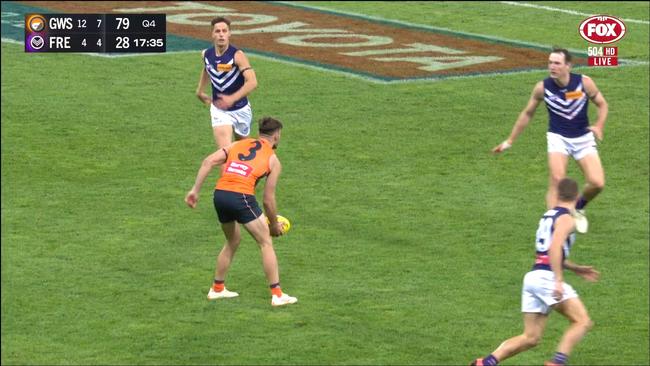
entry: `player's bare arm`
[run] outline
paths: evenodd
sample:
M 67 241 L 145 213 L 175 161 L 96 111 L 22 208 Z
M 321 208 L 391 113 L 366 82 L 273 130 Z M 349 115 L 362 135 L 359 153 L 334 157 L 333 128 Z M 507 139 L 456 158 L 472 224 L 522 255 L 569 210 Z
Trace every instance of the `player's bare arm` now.
M 520 114 L 514 125 L 510 135 L 506 140 L 492 149 L 493 154 L 500 153 L 512 146 L 517 138 L 523 131 L 533 117 L 538 106 L 543 99 L 544 95 L 544 91 L 543 82 L 539 81 L 534 87 L 530 98 L 526 106 Z
M 589 128 L 598 140 L 602 140 L 604 136 L 604 127 L 608 113 L 608 104 L 603 95 L 598 89 L 594 81 L 589 77 L 583 74 L 583 85 L 588 97 L 594 104 L 598 110 L 596 122 L 591 126 Z
M 554 298 L 559 301 L 562 297 L 563 293 L 563 244 L 574 229 L 575 224 L 573 218 L 569 215 L 562 215 L 556 220 L 550 247 L 549 250 L 549 257 L 551 269 L 554 273 L 555 283 Z
M 211 98 L 204 92 L 205 88 L 209 81 L 209 77 L 205 69 L 206 68 L 202 66 L 201 74 L 200 77 L 196 92 L 197 97 L 200 101 L 209 106 L 211 103 Z M 203 59 L 205 55 L 205 50 L 203 50 L 201 54 Z
M 566 259 L 564 263 L 564 268 L 572 271 L 582 278 L 590 282 L 594 282 L 598 281 L 600 274 L 593 266 L 581 265 L 572 262 Z
M 194 209 L 197 203 L 200 190 L 207 176 L 215 166 L 223 164 L 227 158 L 227 148 L 221 148 L 204 159 L 195 179 L 195 183 L 191 190 L 186 194 L 185 201 L 189 207 Z
M 246 55 L 239 49 L 235 54 L 234 61 L 237 66 L 244 77 L 244 83 L 241 88 L 231 95 L 220 95 L 218 100 L 215 102 L 217 107 L 223 110 L 230 108 L 235 102 L 249 95 L 257 86 L 257 81 L 255 72 L 254 72 Z
M 282 235 L 282 224 L 277 221 L 277 210 L 275 194 L 277 184 L 281 171 L 281 165 L 279 160 L 276 155 L 271 155 L 269 164 L 270 172 L 267 178 L 264 190 L 263 201 L 264 211 L 269 221 L 269 224 L 272 236 L 277 236 Z

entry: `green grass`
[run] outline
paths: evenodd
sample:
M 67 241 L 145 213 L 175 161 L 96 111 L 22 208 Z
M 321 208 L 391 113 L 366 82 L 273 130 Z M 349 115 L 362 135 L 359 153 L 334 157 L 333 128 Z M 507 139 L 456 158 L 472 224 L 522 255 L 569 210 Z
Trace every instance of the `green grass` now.
M 183 202 L 200 162 L 213 148 L 208 113 L 193 96 L 198 67 L 195 53 L 111 59 L 66 54 L 27 55 L 20 46 L 2 43 L 2 364 L 464 364 L 493 350 L 502 340 L 521 331 L 520 296 L 522 277 L 532 264 L 534 231 L 543 209 L 547 178 L 544 134 L 547 116 L 542 107 L 515 146 L 503 156 L 493 157 L 488 151 L 506 136 L 536 81 L 546 76 L 544 72 L 401 85 L 378 85 L 327 73 L 250 57 L 261 85 L 251 96 L 255 117 L 276 115 L 286 126 L 278 153 L 284 167 L 278 190 L 279 212 L 292 220 L 292 233 L 275 241 L 284 289 L 301 300 L 295 307 L 272 309 L 256 244 L 246 235 L 229 274 L 228 287 L 241 293 L 239 298 L 211 304 L 204 300 L 223 238 L 217 226 L 210 193 L 216 174 L 205 184 L 197 210 L 189 210 Z M 571 258 L 594 265 L 603 273 L 601 283 L 589 284 L 570 274 L 566 276 L 581 295 L 596 325 L 571 357 L 571 364 L 648 364 L 648 214 L 648 66 L 611 69 L 588 69 L 610 104 L 610 114 L 600 151 L 607 175 L 607 188 L 589 208 L 592 232 L 579 238 Z M 503 364 L 538 364 L 552 354 L 566 322 L 554 314 L 542 345 Z M 379 3 L 376 13 L 355 2 L 354 11 L 430 25 L 438 21 L 408 9 Z M 493 24 L 483 16 L 481 33 L 513 38 L 515 30 Z M 525 31 L 516 37 L 525 41 L 551 43 L 538 32 Z M 435 25 L 478 33 L 478 25 L 469 22 Z M 644 46 L 631 38 L 628 52 Z M 583 179 L 574 163 L 568 175 Z M 647 52 L 629 55 L 647 61 Z M 439 9 L 452 9 L 453 2 L 439 4 Z M 539 15 L 547 21 L 557 18 L 551 13 Z M 565 19 L 568 28 L 578 25 Z
M 505 5 L 498 2 L 455 1 L 441 2 L 404 2 L 396 10 L 396 5 L 389 2 L 358 1 L 352 2 L 311 2 L 300 2 L 308 6 L 315 6 L 337 11 L 349 12 L 422 25 L 449 29 L 455 31 L 472 33 L 551 46 L 556 45 L 586 52 L 589 45 L 579 34 L 579 25 L 587 17 L 543 10 Z M 650 2 L 621 2 L 602 2 L 594 4 L 593 2 L 554 2 L 539 4 L 563 9 L 596 14 L 602 14 L 647 21 L 650 10 Z M 619 49 L 619 57 L 637 60 L 648 60 L 649 56 L 648 42 L 650 25 L 626 22 L 627 32 L 623 39 L 615 44 Z

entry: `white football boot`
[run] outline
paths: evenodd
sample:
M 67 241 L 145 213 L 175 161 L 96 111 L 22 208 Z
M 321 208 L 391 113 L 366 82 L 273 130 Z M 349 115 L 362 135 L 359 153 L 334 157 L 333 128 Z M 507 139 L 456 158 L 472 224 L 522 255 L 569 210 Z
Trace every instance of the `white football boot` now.
M 588 221 L 584 209 L 579 209 L 581 210 L 575 210 L 571 213 L 575 221 L 576 231 L 579 233 L 583 234 L 587 233 L 588 229 Z
M 275 295 L 272 295 L 272 300 L 271 302 L 272 306 L 281 306 L 289 304 L 293 304 L 297 302 L 299 300 L 295 297 L 289 296 L 288 294 L 284 293 L 279 297 Z
M 215 289 L 211 288 L 210 288 L 209 292 L 207 295 L 207 299 L 210 300 L 214 300 L 224 298 L 231 298 L 239 296 L 239 294 L 228 290 L 224 287 L 223 291 L 217 292 L 213 290 Z

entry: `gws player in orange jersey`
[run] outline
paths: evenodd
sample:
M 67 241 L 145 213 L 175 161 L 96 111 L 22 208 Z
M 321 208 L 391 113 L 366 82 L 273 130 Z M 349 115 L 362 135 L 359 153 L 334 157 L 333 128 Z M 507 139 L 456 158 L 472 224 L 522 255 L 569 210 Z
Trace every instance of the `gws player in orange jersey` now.
M 524 315 L 524 332 L 503 342 L 497 349 L 487 356 L 473 361 L 470 365 L 485 366 L 494 366 L 506 359 L 536 346 L 541 339 L 550 311 L 555 310 L 568 319 L 570 323 L 558 345 L 557 350 L 552 360 L 545 362 L 545 365 L 564 365 L 573 349 L 587 333 L 593 325 L 584 305 L 571 285 L 564 282 L 563 269 L 569 269 L 588 281 L 596 282 L 600 274 L 593 267 L 576 264 L 566 259 L 575 241 L 575 224 L 570 212 L 575 206 L 578 195 L 578 185 L 573 179 L 565 178 L 559 182 L 557 192 L 557 205 L 546 212 L 540 220 L 536 235 L 536 259 L 533 268 L 524 276 L 522 294 L 522 311 Z
M 259 121 L 259 139 L 250 138 L 238 141 L 229 146 L 218 150 L 205 158 L 198 172 L 194 185 L 185 197 L 185 201 L 192 209 L 196 206 L 201 187 L 206 177 L 214 167 L 223 164 L 222 174 L 216 185 L 214 193 L 214 204 L 226 241 L 217 259 L 214 282 L 207 296 L 209 300 L 239 296 L 236 292 L 232 292 L 226 289 L 224 284 L 226 275 L 241 239 L 239 223 L 248 231 L 257 242 L 261 250 L 263 266 L 271 290 L 273 307 L 296 303 L 298 299 L 283 292 L 280 286 L 278 264 L 271 237 L 282 235 L 282 224 L 278 222 L 275 195 L 275 190 L 281 171 L 281 164 L 274 151 L 280 142 L 282 125 L 278 120 L 266 116 Z M 260 208 L 254 195 L 257 182 L 264 177 L 267 177 L 263 200 L 265 215 Z

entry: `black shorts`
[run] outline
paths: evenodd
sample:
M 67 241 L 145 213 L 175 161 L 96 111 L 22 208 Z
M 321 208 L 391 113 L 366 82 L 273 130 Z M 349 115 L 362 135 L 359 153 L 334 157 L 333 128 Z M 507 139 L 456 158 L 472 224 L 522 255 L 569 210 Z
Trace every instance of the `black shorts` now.
M 236 220 L 238 223 L 245 224 L 252 221 L 261 216 L 263 212 L 260 208 L 254 195 L 249 195 L 241 193 L 222 190 L 215 190 L 213 201 L 220 223 L 228 223 Z

